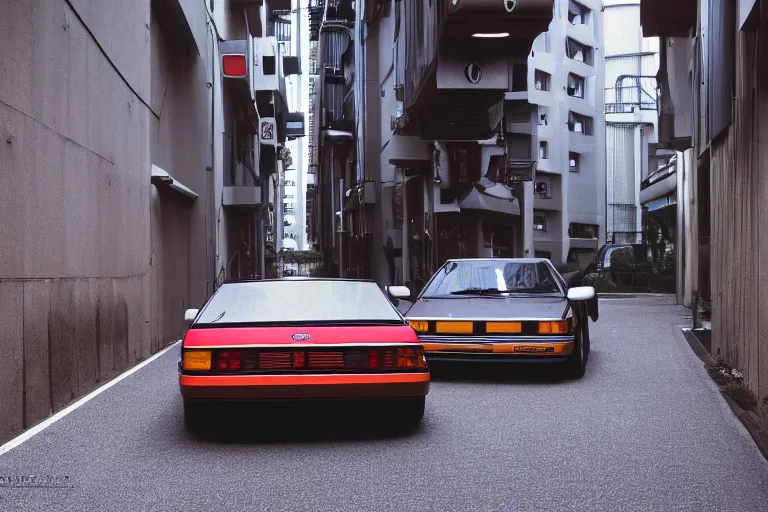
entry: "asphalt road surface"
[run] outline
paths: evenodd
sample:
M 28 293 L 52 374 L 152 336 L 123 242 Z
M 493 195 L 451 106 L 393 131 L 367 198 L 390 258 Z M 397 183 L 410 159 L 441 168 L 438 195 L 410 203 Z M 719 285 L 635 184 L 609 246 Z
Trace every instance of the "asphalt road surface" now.
M 600 322 L 591 325 L 593 349 L 586 376 L 580 381 L 558 381 L 546 372 L 534 370 L 514 379 L 493 373 L 450 375 L 433 382 L 424 422 L 414 433 L 354 424 L 349 418 L 328 423 L 331 414 L 276 423 L 256 434 L 247 427 L 234 437 L 221 432 L 210 439 L 200 439 L 185 433 L 176 372 L 178 352 L 175 348 L 0 458 L 0 477 L 43 475 L 68 478 L 68 487 L 0 487 L 0 511 L 221 511 L 226 510 L 293 511 L 499 511 L 768 511 L 768 465 L 679 332 L 686 312 L 665 298 L 602 300 Z

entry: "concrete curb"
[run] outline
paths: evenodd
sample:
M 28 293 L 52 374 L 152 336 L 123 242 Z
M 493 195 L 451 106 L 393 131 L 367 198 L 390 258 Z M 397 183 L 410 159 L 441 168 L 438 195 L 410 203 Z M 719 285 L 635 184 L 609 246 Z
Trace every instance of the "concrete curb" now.
M 764 458 L 768 461 L 768 433 L 761 426 L 759 417 L 756 413 L 742 409 L 736 402 L 727 395 L 721 391 L 720 393 L 727 403 L 736 417 L 740 420 L 752 438 Z M 692 332 L 690 328 L 683 328 L 682 332 L 685 338 L 695 355 L 705 364 L 715 363 L 715 360 L 707 351 Z

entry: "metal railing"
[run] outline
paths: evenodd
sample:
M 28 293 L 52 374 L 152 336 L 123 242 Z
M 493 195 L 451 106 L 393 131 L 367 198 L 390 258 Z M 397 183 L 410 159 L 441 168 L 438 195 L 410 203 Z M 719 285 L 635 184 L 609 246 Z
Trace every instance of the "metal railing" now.
M 618 77 L 614 88 L 606 88 L 605 114 L 620 113 L 631 113 L 636 110 L 647 111 L 658 111 L 657 90 L 656 76 L 645 76 L 623 75 Z

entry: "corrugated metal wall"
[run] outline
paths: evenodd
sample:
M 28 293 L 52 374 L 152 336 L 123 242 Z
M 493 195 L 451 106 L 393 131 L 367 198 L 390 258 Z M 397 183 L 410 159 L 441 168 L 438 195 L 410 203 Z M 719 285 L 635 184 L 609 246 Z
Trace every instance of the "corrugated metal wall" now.
M 636 224 L 635 186 L 635 135 L 636 127 L 632 125 L 617 124 L 609 123 L 606 127 L 606 152 L 607 156 L 606 167 L 607 199 L 607 233 L 638 231 Z
M 606 55 L 615 55 L 633 53 L 637 52 L 641 43 L 642 35 L 640 21 L 640 3 L 636 4 L 630 4 L 620 5 L 613 7 L 606 7 L 604 11 L 604 42 Z

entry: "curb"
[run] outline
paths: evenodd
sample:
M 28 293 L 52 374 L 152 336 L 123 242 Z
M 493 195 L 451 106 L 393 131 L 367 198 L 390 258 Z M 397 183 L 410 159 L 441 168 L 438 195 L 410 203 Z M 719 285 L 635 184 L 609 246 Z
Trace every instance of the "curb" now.
M 720 390 L 720 394 L 724 399 L 734 414 L 741 422 L 750 435 L 758 449 L 768 462 L 768 432 L 761 427 L 759 416 L 753 412 L 744 410 L 732 399 Z M 694 353 L 704 364 L 715 363 L 715 359 L 710 355 L 692 332 L 690 328 L 683 328 L 682 332 L 686 340 Z

